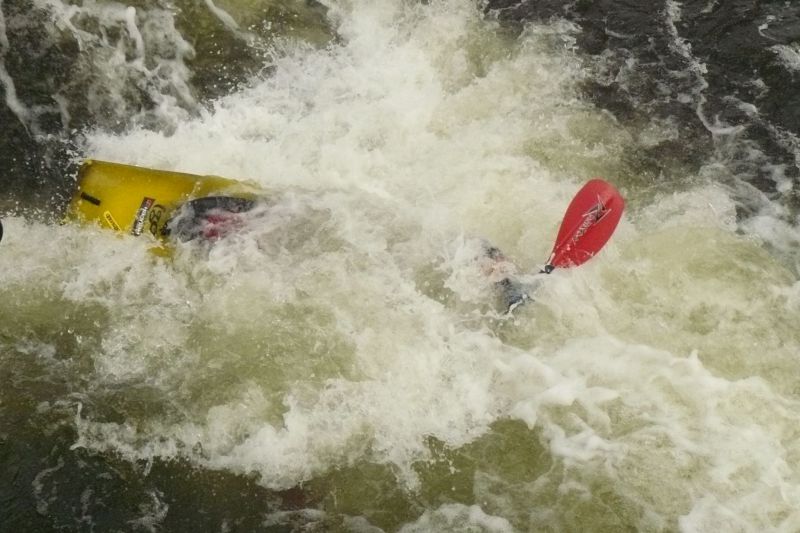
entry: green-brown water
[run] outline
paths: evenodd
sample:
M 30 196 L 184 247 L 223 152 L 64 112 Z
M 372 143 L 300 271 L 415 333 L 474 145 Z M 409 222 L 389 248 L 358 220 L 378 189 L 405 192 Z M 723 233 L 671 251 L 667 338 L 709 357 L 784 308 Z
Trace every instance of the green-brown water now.
M 799 528 L 798 429 L 800 285 L 797 281 L 796 231 L 791 218 L 792 170 L 771 174 L 787 190 L 782 198 L 760 193 L 727 148 L 743 140 L 717 123 L 691 159 L 676 157 L 687 127 L 679 117 L 622 120 L 585 93 L 606 75 L 607 57 L 585 54 L 581 27 L 560 19 L 509 28 L 471 2 L 378 0 L 371 2 L 116 3 L 2 2 L 3 132 L 5 237 L 0 245 L 0 507 L 1 531 L 792 531 Z M 238 233 L 209 247 L 187 242 L 171 259 L 155 257 L 144 241 L 54 222 L 73 181 L 72 167 L 84 157 L 251 180 L 275 192 L 269 210 Z M 536 272 L 549 253 L 562 213 L 581 181 L 600 174 L 621 189 L 629 206 L 615 237 L 597 258 L 577 269 L 556 272 L 541 283 L 534 302 L 508 318 L 494 311 L 492 289 L 475 265 L 484 239 L 500 247 L 525 272 Z

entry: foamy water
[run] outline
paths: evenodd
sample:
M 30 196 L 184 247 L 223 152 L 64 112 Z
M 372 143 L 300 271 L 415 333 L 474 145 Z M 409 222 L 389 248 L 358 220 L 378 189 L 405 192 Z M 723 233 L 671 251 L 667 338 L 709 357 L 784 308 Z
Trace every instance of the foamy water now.
M 800 286 L 790 268 L 764 248 L 763 239 L 792 243 L 767 213 L 758 225 L 737 225 L 733 190 L 711 180 L 714 167 L 671 188 L 638 180 L 624 159 L 629 148 L 676 133 L 657 125 L 633 134 L 579 98 L 577 86 L 590 70 L 574 50 L 571 25 L 529 26 L 520 39 L 510 39 L 470 3 L 453 0 L 421 4 L 381 0 L 326 3 L 341 41 L 322 50 L 286 42 L 270 57 L 271 71 L 189 117 L 179 97 L 161 102 L 171 133 L 135 128 L 117 136 L 97 129 L 86 135 L 82 156 L 160 168 L 246 179 L 263 187 L 269 200 L 243 231 L 211 245 L 183 244 L 172 259 L 154 257 L 143 240 L 90 229 L 8 219 L 0 260 L 4 346 L 68 377 L 72 391 L 48 402 L 64 409 L 78 434 L 73 449 L 119 455 L 134 465 L 179 458 L 198 468 L 257 475 L 257 483 L 273 490 L 307 487 L 324 497 L 294 518 L 318 523 L 339 515 L 343 530 L 493 531 L 621 529 L 703 531 L 792 531 L 800 528 L 798 380 L 794 368 L 799 342 Z M 549 253 L 563 211 L 583 181 L 598 174 L 619 186 L 630 207 L 613 239 L 597 258 L 579 268 L 534 276 Z M 492 304 L 493 292 L 474 261 L 486 240 L 501 248 L 538 287 L 536 301 L 506 318 Z M 156 493 L 144 527 L 156 528 L 170 512 Z M 232 29 L 236 12 L 211 3 Z M 265 513 L 265 525 L 282 523 L 286 515 Z M 363 494 L 360 483 L 379 479 L 373 494 Z M 41 487 L 55 470 L 36 478 Z

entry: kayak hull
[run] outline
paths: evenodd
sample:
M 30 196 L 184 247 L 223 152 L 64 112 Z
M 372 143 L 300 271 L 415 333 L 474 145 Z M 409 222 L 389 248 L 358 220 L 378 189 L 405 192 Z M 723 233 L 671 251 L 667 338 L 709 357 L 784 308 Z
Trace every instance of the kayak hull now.
M 264 193 L 257 188 L 243 182 L 216 176 L 205 176 L 140 167 L 90 159 L 81 166 L 78 177 L 78 187 L 67 209 L 66 220 L 86 224 L 96 224 L 120 232 L 137 236 L 148 235 L 164 240 L 168 234 L 167 225 L 180 207 L 192 200 L 211 196 L 239 198 L 251 201 Z

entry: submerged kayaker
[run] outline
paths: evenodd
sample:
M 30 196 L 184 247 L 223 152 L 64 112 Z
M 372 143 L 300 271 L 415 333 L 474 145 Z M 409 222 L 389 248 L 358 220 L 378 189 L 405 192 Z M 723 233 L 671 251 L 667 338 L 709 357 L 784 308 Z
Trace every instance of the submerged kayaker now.
M 477 258 L 482 272 L 493 285 L 506 312 L 510 312 L 531 299 L 528 288 L 517 277 L 517 267 L 497 247 L 487 244 L 484 249 L 484 256 Z
M 176 211 L 163 227 L 162 235 L 184 242 L 199 239 L 213 241 L 224 237 L 242 228 L 246 223 L 248 212 L 254 210 L 259 203 L 255 200 L 230 197 L 220 197 L 213 196 L 188 201 Z M 479 270 L 496 289 L 503 310 L 508 313 L 530 300 L 529 291 L 517 277 L 517 267 L 497 248 L 487 243 L 483 245 L 482 253 L 476 260 Z

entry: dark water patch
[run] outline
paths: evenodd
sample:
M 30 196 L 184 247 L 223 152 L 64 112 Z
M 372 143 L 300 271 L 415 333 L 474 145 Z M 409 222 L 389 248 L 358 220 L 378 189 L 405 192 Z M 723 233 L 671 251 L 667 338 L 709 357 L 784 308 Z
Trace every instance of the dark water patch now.
M 426 505 L 433 508 L 452 502 L 471 504 L 476 498 L 476 476 L 487 476 L 521 484 L 533 482 L 548 472 L 553 467 L 553 460 L 546 446 L 540 442 L 540 434 L 521 421 L 508 419 L 495 422 L 490 433 L 458 449 L 449 448 L 440 441 L 432 438 L 428 442 L 433 455 L 431 461 L 417 464 L 417 470 L 423 483 L 420 495 Z
M 291 520 L 280 520 L 269 527 L 264 524 L 270 516 L 305 509 L 308 503 L 302 489 L 277 492 L 259 486 L 255 478 L 223 472 L 200 469 L 179 461 L 155 461 L 151 464 L 126 462 L 120 459 L 69 447 L 74 435 L 67 427 L 45 434 L 24 432 L 0 444 L 0 467 L 4 474 L 0 486 L 0 501 L 4 519 L 0 531 L 266 531 L 291 531 L 299 518 L 293 515 Z
M 520 28 L 529 21 L 546 22 L 555 17 L 574 21 L 580 28 L 576 46 L 590 58 L 589 67 L 595 71 L 583 88 L 586 97 L 634 130 L 655 118 L 673 121 L 679 126 L 679 138 L 649 148 L 660 179 L 670 180 L 684 172 L 695 172 L 710 161 L 721 162 L 736 179 L 743 180 L 796 213 L 800 155 L 796 140 L 800 132 L 800 72 L 783 62 L 775 46 L 797 45 L 800 35 L 800 6 L 782 1 L 730 0 L 702 0 L 643 2 L 628 0 L 488 0 L 487 9 L 503 23 Z M 753 198 L 739 198 L 749 212 L 759 211 L 759 201 Z M 790 192 L 784 178 L 791 180 Z
M 678 24 L 681 35 L 691 43 L 694 54 L 708 66 L 707 78 L 713 94 L 717 96 L 712 105 L 722 106 L 726 96 L 730 95 L 758 105 L 759 110 L 771 123 L 796 133 L 800 133 L 800 72 L 794 71 L 782 64 L 773 46 L 800 43 L 800 5 L 784 1 L 733 0 L 727 1 L 690 0 L 682 4 L 683 16 Z
M 261 3 L 258 8 L 246 14 L 238 32 L 228 27 L 217 17 L 209 17 L 208 8 L 204 3 L 191 1 L 178 3 L 177 27 L 192 45 L 196 53 L 187 62 L 193 72 L 192 84 L 196 89 L 202 102 L 206 102 L 233 92 L 247 80 L 260 73 L 269 72 L 269 51 L 276 37 L 297 39 L 316 47 L 325 46 L 336 37 L 327 20 L 327 9 L 314 0 L 306 0 L 299 2 L 272 1 Z
M 518 420 L 501 420 L 492 424 L 491 431 L 464 446 L 453 447 L 433 437 L 429 437 L 426 443 L 430 453 L 430 458 L 415 463 L 412 468 L 420 484 L 411 490 L 408 484 L 394 466 L 364 461 L 334 469 L 308 483 L 305 488 L 314 500 L 318 500 L 326 516 L 319 522 L 328 530 L 347 530 L 348 519 L 359 517 L 385 531 L 396 531 L 405 524 L 417 521 L 424 513 L 452 504 L 459 504 L 467 507 L 477 504 L 489 515 L 508 516 L 510 500 L 516 497 L 523 498 L 530 493 L 524 487 L 543 481 L 554 464 L 547 447 L 540 442 L 541 435 Z M 522 513 L 510 521 L 522 531 L 530 525 L 530 517 Z M 483 482 L 488 479 L 497 480 L 498 486 Z M 521 509 L 527 509 L 530 505 L 522 505 Z
M 7 105 L 0 106 L 0 199 L 0 213 L 15 212 L 46 219 L 66 201 L 69 178 L 75 171 L 70 165 L 70 144 L 64 136 L 66 116 L 56 88 L 67 80 L 79 50 L 69 43 L 54 42 L 38 22 L 43 12 L 27 1 L 11 0 L 0 5 L 5 23 L 5 34 L 10 47 L 0 46 L 0 61 L 11 78 L 16 98 L 24 107 L 23 114 Z M 8 89 L 0 83 L 0 99 L 6 102 Z
M 7 107 L 0 107 L 0 123 L 2 123 L 2 137 L 0 137 L 0 216 L 10 214 L 20 214 L 32 219 L 37 219 L 54 222 L 59 219 L 74 186 L 77 167 L 73 162 L 71 155 L 72 149 L 70 142 L 57 138 L 50 138 L 39 140 L 29 131 Z
M 361 516 L 371 524 L 387 531 L 395 531 L 402 524 L 414 520 L 423 510 L 412 494 L 407 491 L 398 480 L 393 468 L 387 465 L 362 462 L 350 466 L 334 469 L 329 473 L 311 482 L 308 486 L 310 493 L 321 500 L 325 515 L 319 523 L 324 526 L 324 530 L 344 530 L 348 517 Z
M 267 516 L 301 510 L 312 504 L 306 492 L 301 489 L 270 491 L 259 485 L 256 477 L 198 468 L 183 461 L 130 462 L 112 454 L 101 454 L 73 446 L 77 439 L 74 427 L 75 413 L 88 398 L 68 372 L 61 372 L 52 366 L 53 358 L 0 347 L 0 360 L 4 385 L 0 407 L 0 512 L 3 516 L 0 531 L 62 531 L 66 532 L 111 531 L 289 531 L 306 521 L 301 514 L 273 521 L 266 527 Z

